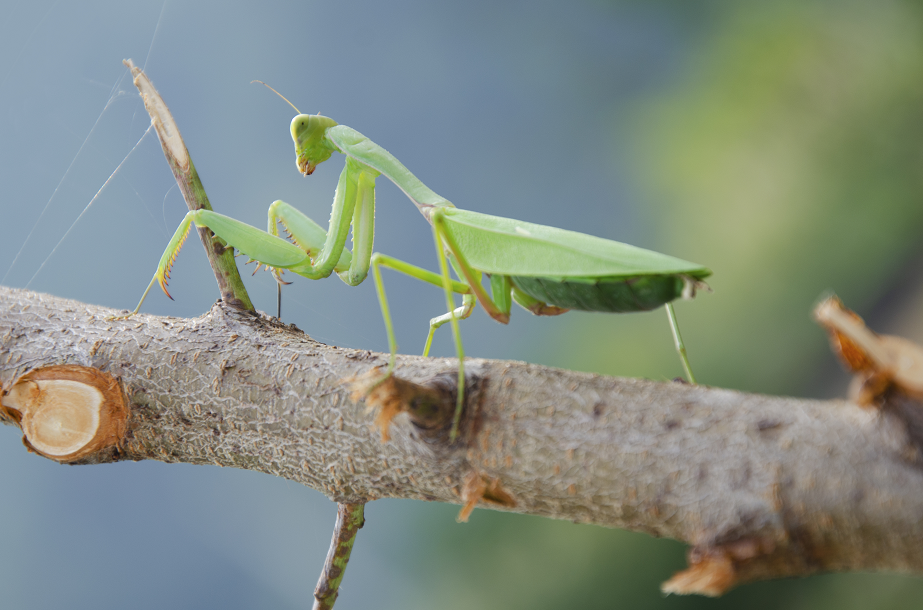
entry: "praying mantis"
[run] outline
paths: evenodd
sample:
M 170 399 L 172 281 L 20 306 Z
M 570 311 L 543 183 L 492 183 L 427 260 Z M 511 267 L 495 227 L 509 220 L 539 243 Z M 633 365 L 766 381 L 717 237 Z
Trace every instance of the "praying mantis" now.
M 328 231 L 290 205 L 278 199 L 269 206 L 267 232 L 209 210 L 190 211 L 177 228 L 161 258 L 153 278 L 133 313 L 137 313 L 152 286 L 157 282 L 168 296 L 167 281 L 174 261 L 192 225 L 208 228 L 231 247 L 272 271 L 281 287 L 281 271 L 287 270 L 310 279 L 323 279 L 335 272 L 349 286 L 359 285 L 372 272 L 388 337 L 390 359 L 384 380 L 394 372 L 397 345 L 380 270 L 384 266 L 444 289 L 447 313 L 431 319 L 423 355 L 428 355 L 435 330 L 450 322 L 458 360 L 457 402 L 449 438 L 455 441 L 464 404 L 464 351 L 457 322 L 470 316 L 478 302 L 493 320 L 508 324 L 512 301 L 536 315 L 558 315 L 570 310 L 613 312 L 647 311 L 665 305 L 678 352 L 689 380 L 695 384 L 671 304 L 677 297 L 692 298 L 712 271 L 700 265 L 626 244 L 562 229 L 459 209 L 426 186 L 389 152 L 360 133 L 323 115 L 296 115 L 290 124 L 298 171 L 307 176 L 337 151 L 347 157 L 335 191 Z M 375 180 L 383 174 L 402 190 L 432 226 L 439 266 L 439 274 L 372 251 L 374 232 Z M 353 252 L 344 247 L 351 226 L 353 231 Z M 291 241 L 279 237 L 278 224 L 282 223 Z M 462 295 L 462 306 L 455 307 L 454 294 Z M 489 279 L 490 294 L 481 283 L 486 275 Z M 449 265 L 459 279 L 450 278 Z

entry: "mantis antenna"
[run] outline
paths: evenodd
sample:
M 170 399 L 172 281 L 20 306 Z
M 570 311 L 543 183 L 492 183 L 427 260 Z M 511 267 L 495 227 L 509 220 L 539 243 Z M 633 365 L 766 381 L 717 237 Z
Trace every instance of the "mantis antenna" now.
M 251 84 L 256 83 L 262 84 L 275 93 L 292 107 L 299 115 L 302 114 L 299 109 L 284 96 L 272 87 L 263 81 L 257 79 L 252 81 Z M 277 318 L 281 320 L 281 288 L 282 284 L 281 282 L 277 282 Z
M 253 80 L 250 84 L 257 83 L 262 84 L 269 89 L 275 93 L 292 107 L 298 114 L 302 114 L 288 99 L 272 87 L 266 83 L 260 80 Z

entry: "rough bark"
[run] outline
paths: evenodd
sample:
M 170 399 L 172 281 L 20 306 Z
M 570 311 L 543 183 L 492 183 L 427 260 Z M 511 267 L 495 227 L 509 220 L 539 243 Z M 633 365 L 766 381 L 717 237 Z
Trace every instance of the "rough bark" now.
M 0 381 L 7 385 L 25 371 L 55 364 L 77 364 L 105 370 L 120 379 L 131 410 L 128 433 L 121 449 L 87 457 L 86 462 L 147 459 L 228 466 L 266 472 L 307 485 L 344 504 L 393 497 L 460 503 L 473 478 L 500 492 L 502 510 L 643 531 L 689 542 L 693 565 L 716 556 L 732 570 L 732 583 L 827 570 L 891 570 L 923 574 L 923 473 L 921 469 L 919 405 L 895 398 L 880 412 L 847 402 L 762 396 L 720 389 L 578 373 L 520 363 L 471 359 L 467 362 L 469 395 L 460 438 L 453 444 L 398 415 L 391 427 L 391 441 L 383 443 L 365 406 L 351 402 L 341 380 L 387 363 L 387 355 L 322 345 L 293 327 L 219 304 L 199 319 L 181 319 L 141 315 L 117 322 L 106 319 L 121 312 L 26 291 L 0 287 Z M 396 370 L 402 378 L 439 389 L 456 369 L 456 360 L 401 356 Z

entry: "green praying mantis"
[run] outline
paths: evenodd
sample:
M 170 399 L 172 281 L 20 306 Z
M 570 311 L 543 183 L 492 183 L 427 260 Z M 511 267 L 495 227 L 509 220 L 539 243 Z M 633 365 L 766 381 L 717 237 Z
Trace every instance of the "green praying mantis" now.
M 703 266 L 626 244 L 562 229 L 459 209 L 426 186 L 389 152 L 355 130 L 324 116 L 300 114 L 296 116 L 291 123 L 298 171 L 307 176 L 337 151 L 347 157 L 338 181 L 327 231 L 289 204 L 277 200 L 269 206 L 267 232 L 210 210 L 190 211 L 178 227 L 161 258 L 157 270 L 134 313 L 138 312 L 155 281 L 169 297 L 166 287 L 172 265 L 192 225 L 206 227 L 239 252 L 272 270 L 281 287 L 281 271 L 287 270 L 310 279 L 323 279 L 335 272 L 350 286 L 361 284 L 372 271 L 389 342 L 390 358 L 384 380 L 394 372 L 397 345 L 380 270 L 384 266 L 444 289 L 448 312 L 431 319 L 423 355 L 428 355 L 435 330 L 450 322 L 458 359 L 457 401 L 449 440 L 456 438 L 464 402 L 464 352 L 457 322 L 470 316 L 478 302 L 493 320 L 508 324 L 512 301 L 536 315 L 558 315 L 570 310 L 613 312 L 647 311 L 665 305 L 679 354 L 689 380 L 695 384 L 670 302 L 680 297 L 691 298 L 712 272 Z M 383 174 L 404 192 L 431 225 L 439 261 L 439 274 L 379 253 L 372 253 L 374 233 L 375 179 Z M 351 226 L 353 231 L 353 252 L 344 247 Z M 282 223 L 291 241 L 279 237 L 278 224 Z M 462 306 L 455 307 L 454 294 L 462 295 Z M 482 282 L 485 274 L 489 279 L 489 294 Z M 459 279 L 450 278 L 449 265 Z

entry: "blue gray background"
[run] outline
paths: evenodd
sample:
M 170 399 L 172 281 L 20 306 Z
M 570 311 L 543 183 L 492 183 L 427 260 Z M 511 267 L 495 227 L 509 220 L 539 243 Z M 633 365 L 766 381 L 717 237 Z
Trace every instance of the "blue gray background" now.
M 649 247 L 712 267 L 714 293 L 677 306 L 693 364 L 702 382 L 754 391 L 816 396 L 843 395 L 845 384 L 808 312 L 822 292 L 834 289 L 881 330 L 922 337 L 920 264 L 923 13 L 911 2 L 530 2 L 309 1 L 260 3 L 4 0 L 0 4 L 0 271 L 3 283 L 118 308 L 133 308 L 185 208 L 153 133 L 144 139 L 75 226 L 74 222 L 150 124 L 121 59 L 143 65 L 174 113 L 215 209 L 263 228 L 270 202 L 285 199 L 325 225 L 342 160 L 335 157 L 307 179 L 297 174 L 288 126 L 294 111 L 252 79 L 266 80 L 305 112 L 321 112 L 370 136 L 458 207 L 567 228 Z M 25 453 L 13 428 L 0 431 L 0 605 L 10 608 L 306 608 L 329 542 L 336 507 L 316 491 L 252 472 L 152 463 L 67 468 Z M 923 588 L 915 579 L 889 575 L 832 575 L 742 587 L 719 599 L 661 597 L 657 585 L 684 565 L 682 545 L 638 534 L 478 510 L 467 525 L 455 524 L 453 506 L 389 500 L 370 504 L 337 608 L 694 607 L 817 608 L 916 607 Z M 577 314 L 542 320 L 516 310 L 507 328 L 477 312 L 462 328 L 468 354 L 665 380 L 680 374 L 663 312 L 622 316 Z M 382 351 L 388 346 L 371 282 L 351 289 L 334 278 L 319 282 L 296 279 L 285 291 L 283 317 L 325 343 Z M 425 267 L 436 266 L 429 226 L 396 188 L 380 180 L 375 249 Z M 170 288 L 176 302 L 152 292 L 145 312 L 194 317 L 209 309 L 218 294 L 197 241 L 191 240 L 176 263 Z M 402 353 L 421 351 L 428 319 L 445 309 L 440 291 L 391 273 L 386 279 Z M 275 283 L 264 272 L 245 280 L 258 308 L 274 312 Z M 449 333 L 438 335 L 434 354 L 452 355 Z

